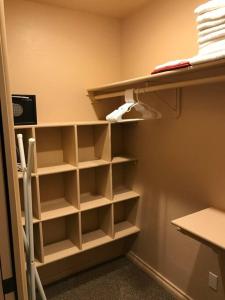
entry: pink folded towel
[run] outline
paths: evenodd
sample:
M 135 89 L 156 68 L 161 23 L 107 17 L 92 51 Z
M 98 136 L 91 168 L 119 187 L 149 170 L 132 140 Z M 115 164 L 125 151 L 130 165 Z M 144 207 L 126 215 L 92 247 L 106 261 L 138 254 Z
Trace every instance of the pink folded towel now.
M 180 69 L 188 67 L 191 67 L 192 66 L 190 62 L 188 61 L 180 61 L 182 62 L 174 63 L 174 64 L 170 62 L 167 64 L 157 67 L 153 70 L 151 74 L 155 74 L 164 72 L 169 71 Z

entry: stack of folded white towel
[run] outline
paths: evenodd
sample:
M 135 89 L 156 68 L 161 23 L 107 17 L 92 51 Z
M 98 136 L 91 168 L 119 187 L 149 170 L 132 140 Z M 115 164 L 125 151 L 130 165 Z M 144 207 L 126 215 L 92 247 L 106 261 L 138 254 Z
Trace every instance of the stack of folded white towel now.
M 225 0 L 211 0 L 206 3 L 201 5 L 195 9 L 195 13 L 197 16 L 197 22 L 199 51 L 197 56 L 190 60 L 192 64 L 193 63 L 199 61 L 204 60 L 217 59 L 222 58 L 225 54 Z
M 169 62 L 165 64 L 157 66 L 152 73 L 164 72 L 165 71 L 177 69 L 198 64 L 211 61 L 220 59 L 225 58 L 225 0 L 211 0 L 194 9 L 197 16 L 198 42 L 199 46 L 198 54 L 193 57 Z

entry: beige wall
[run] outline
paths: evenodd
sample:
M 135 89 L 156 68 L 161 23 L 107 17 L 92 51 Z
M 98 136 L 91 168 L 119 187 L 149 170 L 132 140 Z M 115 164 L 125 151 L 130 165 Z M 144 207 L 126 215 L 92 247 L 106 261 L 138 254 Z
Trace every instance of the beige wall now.
M 225 124 L 225 104 L 224 100 L 225 86 L 219 85 L 182 89 L 182 114 L 178 120 L 171 118 L 165 113 L 162 120 L 143 122 L 132 138 L 135 142 L 133 146 L 134 152 L 139 159 L 137 182 L 137 188 L 143 196 L 140 218 L 141 232 L 133 250 L 139 257 L 196 300 L 220 300 L 225 299 L 223 284 L 225 283 L 225 274 L 221 267 L 225 262 L 223 258 L 221 263 L 218 255 L 207 247 L 181 234 L 170 224 L 171 220 L 191 213 L 211 205 L 225 209 L 225 187 L 224 183 L 225 173 L 225 144 L 224 140 Z M 196 37 L 193 8 L 204 1 L 165 0 L 153 1 L 149 6 L 123 21 L 122 26 L 122 72 L 124 78 L 128 78 L 148 74 L 156 64 L 162 63 L 172 59 L 191 56 L 196 53 Z M 208 274 L 209 270 L 219 275 L 219 288 L 217 293 L 208 288 Z M 146 103 L 151 103 L 154 95 L 145 97 Z M 167 101 L 166 92 L 161 97 Z M 205 225 L 210 227 L 210 223 Z
M 6 0 L 6 16 L 11 77 L 12 89 L 13 93 L 33 93 L 37 95 L 38 122 L 48 122 L 82 120 L 95 119 L 96 116 L 89 100 L 86 96 L 86 88 L 106 83 L 120 79 L 120 25 L 118 20 L 56 7 L 22 0 Z
M 158 0 L 156 1 L 150 1 L 149 5 L 139 11 L 135 14 L 122 21 L 122 37 L 121 41 L 122 45 L 122 58 L 121 56 L 122 72 L 123 78 L 131 78 L 140 75 L 146 75 L 150 73 L 156 65 L 163 63 L 169 60 L 173 60 L 181 58 L 186 58 L 195 55 L 197 52 L 197 35 L 195 17 L 193 12 L 195 7 L 206 1 L 203 0 Z

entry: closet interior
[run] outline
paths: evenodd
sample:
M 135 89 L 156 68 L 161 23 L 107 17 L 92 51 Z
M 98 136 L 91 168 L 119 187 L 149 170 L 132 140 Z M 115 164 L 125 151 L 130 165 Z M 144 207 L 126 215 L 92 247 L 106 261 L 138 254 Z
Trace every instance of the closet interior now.
M 29 138 L 34 140 L 34 155 L 31 175 L 32 213 L 35 265 L 44 287 L 102 263 L 124 256 L 155 280 L 177 299 L 210 300 L 223 300 L 225 283 L 224 260 L 225 243 L 223 232 L 225 227 L 224 180 L 225 174 L 224 105 L 225 58 L 224 49 L 215 51 L 214 36 L 219 28 L 207 28 L 210 17 L 220 23 L 220 47 L 224 47 L 224 16 L 225 2 L 198 0 L 189 1 L 169 0 L 150 1 L 144 0 L 122 1 L 105 1 L 21 0 L 0 1 L 1 25 L 1 56 L 3 64 L 0 74 L 2 81 L 1 96 L 6 158 L 9 170 L 8 180 L 12 226 L 12 240 L 14 244 L 15 275 L 18 282 L 18 293 L 22 300 L 27 300 L 26 267 L 23 236 L 16 233 L 27 226 L 26 201 L 24 186 L 25 170 L 21 171 L 21 161 L 18 140 L 18 134 L 23 136 L 25 159 L 29 161 Z M 28 103 L 32 98 L 37 121 L 16 123 L 24 111 L 13 102 L 16 98 Z M 203 10 L 195 8 L 204 3 Z

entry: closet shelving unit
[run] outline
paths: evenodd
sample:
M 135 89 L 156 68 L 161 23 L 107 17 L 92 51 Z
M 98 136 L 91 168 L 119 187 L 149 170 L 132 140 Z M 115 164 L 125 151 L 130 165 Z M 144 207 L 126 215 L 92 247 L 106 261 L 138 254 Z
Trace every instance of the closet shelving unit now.
M 205 63 L 192 67 L 151 75 L 135 78 L 129 80 L 117 82 L 95 88 L 88 89 L 87 92 L 92 102 L 99 101 L 105 101 L 120 97 L 124 97 L 125 93 L 125 90 L 132 88 L 135 94 L 155 92 L 164 90 L 175 89 L 179 89 L 184 87 L 204 85 L 205 84 L 213 84 L 225 81 L 225 59 L 221 59 L 221 60 Z M 225 239 L 224 235 L 221 235 L 221 228 L 225 229 L 225 212 L 215 208 L 211 207 L 208 208 L 172 221 L 172 224 L 176 226 L 179 231 L 195 239 L 204 243 L 213 248 L 225 250 Z M 118 142 L 112 150 L 112 154 L 117 152 L 117 147 L 120 147 L 119 152 L 127 154 L 126 149 L 121 151 L 122 144 Z M 115 233 L 117 228 L 116 217 L 116 208 L 114 207 L 114 221 Z M 116 136 L 123 133 L 120 129 L 115 135 L 116 140 L 120 140 L 120 135 Z M 114 201 L 121 200 L 119 195 L 115 192 L 114 197 Z M 117 156 L 112 161 L 120 161 L 121 157 Z M 179 105 L 177 102 L 176 107 L 177 112 L 179 109 Z M 126 191 L 121 198 L 126 198 Z M 112 129 L 112 140 L 114 139 Z M 125 156 L 129 158 L 129 154 Z M 120 124 L 115 125 L 120 127 Z M 115 126 L 115 132 L 117 130 Z
M 36 141 L 32 179 L 33 205 L 33 214 L 35 249 L 36 264 L 39 267 L 64 258 L 139 232 L 136 221 L 139 199 L 138 193 L 134 191 L 134 182 L 136 161 L 126 144 L 125 136 L 132 130 L 132 126 L 137 126 L 138 120 L 116 124 L 111 124 L 107 121 L 85 122 L 15 126 L 15 135 L 22 132 L 24 139 L 25 154 L 28 149 L 27 139 L 33 137 Z M 18 171 L 22 214 L 22 222 L 24 225 L 22 174 Z
M 93 102 L 98 101 L 103 101 L 118 97 L 123 97 L 126 89 L 132 88 L 136 94 L 150 92 L 154 92 L 162 90 L 174 89 L 178 89 L 183 87 L 203 85 L 206 84 L 211 84 L 219 82 L 224 82 L 225 80 L 224 67 L 225 69 L 225 58 L 220 60 L 216 61 L 197 65 L 178 70 L 165 72 L 157 74 L 144 76 L 131 79 L 93 88 L 88 89 L 87 91 L 90 98 Z

